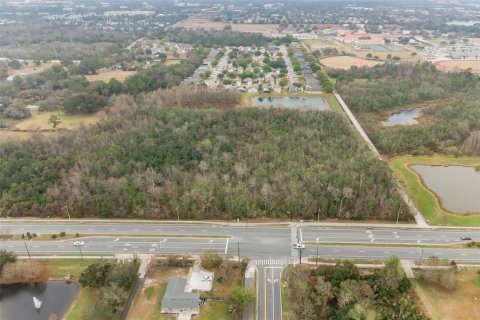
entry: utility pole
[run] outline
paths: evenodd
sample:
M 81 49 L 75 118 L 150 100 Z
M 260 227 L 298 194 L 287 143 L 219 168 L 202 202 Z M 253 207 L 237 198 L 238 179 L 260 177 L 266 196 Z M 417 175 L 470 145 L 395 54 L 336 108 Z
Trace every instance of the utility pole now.
M 30 261 L 31 261 L 31 256 L 26 242 L 24 242 L 27 253 Z
M 318 257 L 319 243 L 319 239 L 321 238 L 317 238 L 316 241 L 316 265 L 315 263 L 316 267 L 318 267 Z
M 290 217 L 290 221 L 291 223 L 293 219 L 292 212 L 291 211 L 287 211 L 287 213 Z
M 80 254 L 82 260 L 83 262 L 83 254 L 81 248 L 81 246 L 78 246 Z
M 241 262 L 240 253 L 240 244 L 241 243 L 237 242 L 237 248 L 238 254 L 239 264 Z
M 302 249 L 297 250 L 299 251 L 299 264 L 303 263 L 302 262 Z

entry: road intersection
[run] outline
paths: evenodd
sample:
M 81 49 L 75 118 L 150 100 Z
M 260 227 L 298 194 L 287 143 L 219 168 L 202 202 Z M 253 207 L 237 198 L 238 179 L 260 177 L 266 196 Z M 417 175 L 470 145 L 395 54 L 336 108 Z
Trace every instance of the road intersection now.
M 29 222 L 0 222 L 0 233 L 5 234 L 26 234 L 27 232 L 41 234 L 57 234 L 63 231 L 69 234 L 79 233 L 81 238 L 45 241 L 33 240 L 26 245 L 25 241 L 0 241 L 0 249 L 10 250 L 22 255 L 27 255 L 27 246 L 31 255 L 79 255 L 79 248 L 73 245 L 73 241 L 83 241 L 82 253 L 100 255 L 125 254 L 185 254 L 198 255 L 207 250 L 213 250 L 223 255 L 248 257 L 257 268 L 257 319 L 281 320 L 281 273 L 284 266 L 293 261 L 298 262 L 298 250 L 292 250 L 293 245 L 298 241 L 299 233 L 306 246 L 303 252 L 304 260 L 318 256 L 322 259 L 344 259 L 383 260 L 393 255 L 403 259 L 415 260 L 427 258 L 432 255 L 458 261 L 480 261 L 480 250 L 448 246 L 461 243 L 460 236 L 468 236 L 475 240 L 480 240 L 480 230 L 431 229 L 388 226 L 376 228 L 364 226 L 330 226 L 326 224 L 308 225 L 301 224 L 281 225 L 209 224 L 176 223 L 174 224 L 134 222 L 100 222 L 66 221 L 56 222 L 40 220 Z

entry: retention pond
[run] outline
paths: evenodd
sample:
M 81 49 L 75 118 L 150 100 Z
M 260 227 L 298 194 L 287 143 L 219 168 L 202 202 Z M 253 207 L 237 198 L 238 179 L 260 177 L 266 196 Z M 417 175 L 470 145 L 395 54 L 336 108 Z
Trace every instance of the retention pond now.
M 480 171 L 474 167 L 452 166 L 412 165 L 411 168 L 419 174 L 427 188 L 434 192 L 440 198 L 443 208 L 454 213 L 480 213 Z
M 402 111 L 391 115 L 388 120 L 383 122 L 383 126 L 387 127 L 391 126 L 402 125 L 413 125 L 418 123 L 417 118 L 419 117 L 420 113 L 420 109 L 421 108 L 417 107 L 412 109 Z
M 298 97 L 287 96 L 283 97 L 253 97 L 253 107 L 276 108 L 291 109 L 312 110 L 316 110 L 320 111 L 329 110 L 329 107 L 325 100 L 321 97 Z
M 20 319 L 37 320 L 62 319 L 72 303 L 77 293 L 78 286 L 74 283 L 67 283 L 64 281 L 47 281 L 36 284 L 16 284 L 0 285 L 0 319 L 5 320 L 22 320 Z M 40 307 L 36 308 L 35 303 Z M 34 303 L 34 296 L 36 301 Z

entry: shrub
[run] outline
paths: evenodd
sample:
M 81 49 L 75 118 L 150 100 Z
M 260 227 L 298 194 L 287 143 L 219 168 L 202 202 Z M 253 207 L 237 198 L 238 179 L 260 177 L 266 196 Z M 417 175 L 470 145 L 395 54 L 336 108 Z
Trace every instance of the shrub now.
M 20 119 L 24 119 L 30 116 L 30 111 L 26 108 L 24 104 L 18 102 L 14 102 L 8 106 L 3 112 L 3 113 L 5 117 L 19 120 Z
M 62 232 L 59 233 L 60 238 L 61 237 L 65 237 L 66 235 L 66 233 L 62 231 Z
M 57 234 L 52 234 L 51 237 L 52 239 L 56 239 L 57 238 Z
M 224 259 L 215 252 L 210 250 L 204 252 L 201 256 L 201 264 L 203 268 L 208 269 L 214 269 L 220 267 Z

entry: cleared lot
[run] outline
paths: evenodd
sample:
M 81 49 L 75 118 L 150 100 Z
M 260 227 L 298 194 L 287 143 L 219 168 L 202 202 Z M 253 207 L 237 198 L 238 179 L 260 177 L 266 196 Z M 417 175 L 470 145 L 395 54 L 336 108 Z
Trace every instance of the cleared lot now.
M 361 67 L 372 67 L 379 64 L 383 64 L 383 62 L 381 61 L 368 60 L 349 56 L 337 56 L 333 57 L 330 57 L 320 60 L 321 64 L 328 68 L 338 69 L 342 69 L 346 70 L 351 68 L 352 66 Z

